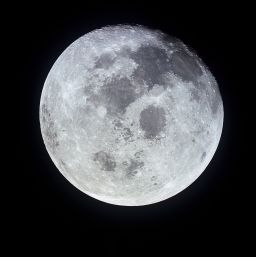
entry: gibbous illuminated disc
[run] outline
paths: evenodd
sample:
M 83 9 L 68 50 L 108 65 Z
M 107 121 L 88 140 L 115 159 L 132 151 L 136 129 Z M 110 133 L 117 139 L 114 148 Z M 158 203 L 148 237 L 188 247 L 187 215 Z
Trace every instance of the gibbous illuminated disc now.
M 49 155 L 63 176 L 76 187 L 88 195 L 111 204 L 132 206 L 152 204 L 169 198 L 188 187 L 203 172 L 215 153 L 221 135 L 223 123 L 223 104 L 216 81 L 200 58 L 179 40 L 163 33 L 140 26 L 108 26 L 91 32 L 83 36 L 70 45 L 59 57 L 49 72 L 42 92 L 40 106 L 40 120 L 42 136 Z

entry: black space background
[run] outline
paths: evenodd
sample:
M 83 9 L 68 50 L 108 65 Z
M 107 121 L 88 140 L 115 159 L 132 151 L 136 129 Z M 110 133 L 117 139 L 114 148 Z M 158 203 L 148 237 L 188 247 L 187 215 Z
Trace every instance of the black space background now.
M 38 250 L 49 249 L 54 246 L 64 250 L 69 247 L 79 251 L 86 256 L 98 256 L 99 252 L 108 256 L 122 256 L 127 253 L 131 255 L 141 252 L 142 256 L 152 252 L 159 257 L 165 253 L 169 256 L 186 251 L 203 251 L 207 254 L 215 250 L 221 254 L 223 248 L 229 252 L 235 252 L 240 249 L 245 252 L 250 244 L 248 235 L 252 229 L 252 223 L 248 221 L 253 202 L 249 200 L 246 188 L 248 178 L 244 176 L 254 171 L 244 158 L 251 142 L 244 140 L 248 114 L 245 110 L 247 93 L 240 89 L 245 89 L 243 53 L 239 49 L 250 49 L 249 39 L 252 33 L 247 11 L 239 6 L 226 8 L 220 5 L 213 10 L 214 4 L 209 2 L 200 8 L 177 7 L 167 2 L 158 5 L 136 7 L 124 3 L 119 5 L 99 7 L 85 4 L 74 8 L 64 4 L 60 7 L 47 6 L 43 4 L 14 6 L 9 13 L 10 22 L 5 25 L 13 38 L 9 45 L 15 45 L 14 55 L 17 61 L 13 65 L 15 72 L 11 79 L 13 83 L 18 106 L 11 108 L 15 113 L 18 138 L 15 142 L 15 159 L 11 161 L 6 169 L 15 176 L 13 180 L 19 185 L 8 194 L 9 203 L 13 209 L 11 224 L 15 224 L 12 229 L 10 240 L 20 242 L 21 247 L 30 250 L 34 247 Z M 80 192 L 63 177 L 52 162 L 43 144 L 39 124 L 39 104 L 42 87 L 49 71 L 57 58 L 68 45 L 84 34 L 100 27 L 120 23 L 141 24 L 156 28 L 179 38 L 195 50 L 208 66 L 218 81 L 224 104 L 224 128 L 220 143 L 214 158 L 200 178 L 184 191 L 173 197 L 157 204 L 140 207 L 124 207 L 107 204 L 94 199 Z

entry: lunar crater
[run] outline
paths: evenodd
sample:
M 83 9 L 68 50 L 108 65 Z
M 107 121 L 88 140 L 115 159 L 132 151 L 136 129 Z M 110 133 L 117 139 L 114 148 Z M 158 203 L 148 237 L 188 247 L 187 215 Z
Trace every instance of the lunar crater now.
M 201 98 L 201 92 L 196 88 L 194 86 L 191 90 L 191 96 L 190 100 L 193 101 L 199 102 Z
M 201 163 L 206 157 L 206 152 L 203 152 L 201 156 Z

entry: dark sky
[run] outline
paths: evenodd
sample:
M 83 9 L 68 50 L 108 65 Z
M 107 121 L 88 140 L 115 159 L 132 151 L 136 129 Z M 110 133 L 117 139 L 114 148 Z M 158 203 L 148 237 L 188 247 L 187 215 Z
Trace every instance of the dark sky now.
M 159 256 L 165 253 L 169 256 L 175 253 L 191 250 L 222 253 L 222 248 L 229 252 L 244 248 L 250 226 L 247 222 L 249 211 L 253 204 L 246 193 L 248 175 L 252 170 L 245 158 L 249 146 L 244 138 L 248 113 L 245 110 L 247 93 L 240 88 L 245 88 L 243 54 L 239 49 L 247 49 L 247 54 L 251 45 L 246 43 L 252 33 L 246 10 L 237 6 L 216 6 L 209 4 L 200 8 L 178 7 L 167 4 L 135 7 L 124 4 L 98 7 L 86 4 L 72 8 L 68 6 L 55 7 L 42 4 L 31 6 L 16 6 L 10 13 L 11 19 L 8 31 L 12 38 L 10 45 L 15 45 L 14 55 L 17 61 L 13 64 L 15 72 L 13 79 L 18 106 L 12 109 L 18 112 L 18 138 L 15 142 L 15 157 L 10 168 L 18 185 L 9 201 L 14 210 L 12 223 L 15 224 L 14 232 L 25 249 L 35 245 L 40 249 L 47 249 L 55 245 L 62 248 L 75 242 L 74 247 L 82 250 L 90 256 L 89 252 L 92 248 L 96 254 L 101 251 L 107 256 L 122 256 L 124 252 L 132 254 L 141 252 L 143 256 L 149 253 L 154 253 Z M 69 183 L 54 166 L 44 146 L 41 136 L 38 118 L 40 94 L 47 75 L 56 59 L 68 45 L 84 34 L 100 27 L 118 23 L 141 24 L 156 28 L 179 38 L 195 50 L 208 66 L 219 84 L 224 104 L 224 129 L 218 149 L 211 162 L 199 179 L 185 190 L 172 198 L 154 205 L 130 208 L 110 205 L 96 200 L 82 193 Z

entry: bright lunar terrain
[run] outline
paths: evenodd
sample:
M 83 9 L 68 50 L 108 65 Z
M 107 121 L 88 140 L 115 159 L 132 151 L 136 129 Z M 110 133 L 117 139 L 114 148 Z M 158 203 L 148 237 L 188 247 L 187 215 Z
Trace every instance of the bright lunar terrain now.
M 106 27 L 91 32 L 81 37 L 70 45 L 59 57 L 49 72 L 42 91 L 40 106 L 40 124 L 44 143 L 51 158 L 64 177 L 80 190 L 88 195 L 105 202 L 118 205 L 134 206 L 152 204 L 169 198 L 183 190 L 196 180 L 210 162 L 217 148 L 222 130 L 224 113 L 222 99 L 216 81 L 201 59 L 182 42 L 159 31 L 140 26 L 119 25 Z

